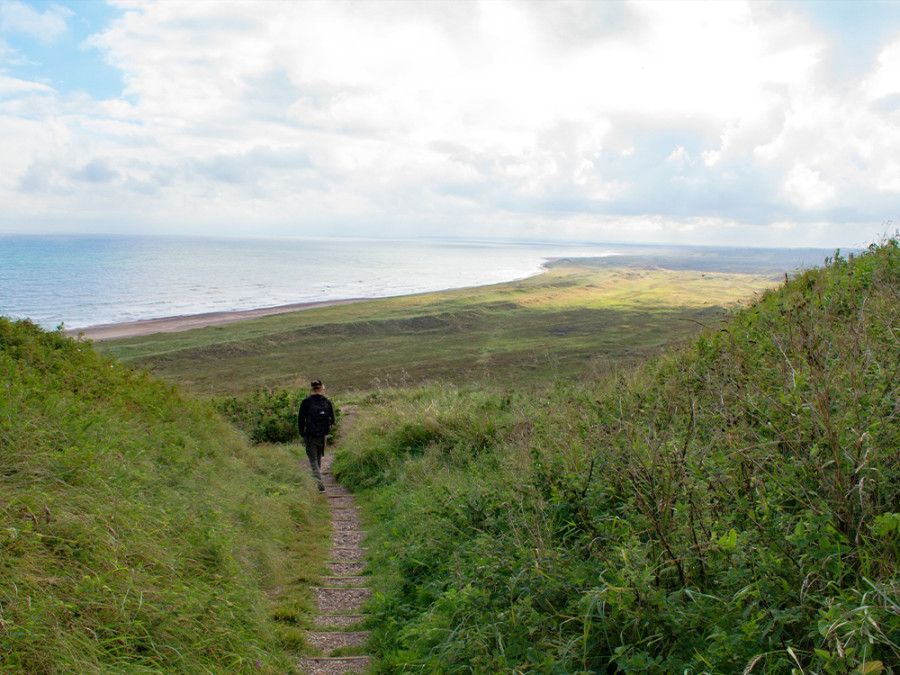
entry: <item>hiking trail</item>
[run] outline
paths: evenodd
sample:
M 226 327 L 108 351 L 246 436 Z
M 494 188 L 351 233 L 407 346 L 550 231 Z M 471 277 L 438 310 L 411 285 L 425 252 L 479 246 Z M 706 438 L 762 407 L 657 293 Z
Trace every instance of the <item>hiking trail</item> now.
M 363 575 L 366 551 L 363 541 L 367 533 L 362 530 L 360 509 L 348 489 L 336 483 L 331 468 L 334 446 L 326 453 L 322 463 L 322 476 L 332 520 L 332 546 L 328 562 L 331 575 L 321 578 L 319 587 L 314 589 L 318 615 L 313 617 L 314 629 L 306 633 L 307 642 L 322 652 L 322 656 L 310 656 L 299 658 L 299 672 L 308 675 L 342 675 L 346 673 L 364 673 L 371 664 L 371 658 L 365 655 L 347 656 L 346 653 L 360 654 L 364 652 L 369 636 L 368 631 L 357 630 L 367 616 L 360 613 L 363 604 L 371 595 L 367 577 Z M 348 410 L 345 426 L 352 420 L 353 412 Z

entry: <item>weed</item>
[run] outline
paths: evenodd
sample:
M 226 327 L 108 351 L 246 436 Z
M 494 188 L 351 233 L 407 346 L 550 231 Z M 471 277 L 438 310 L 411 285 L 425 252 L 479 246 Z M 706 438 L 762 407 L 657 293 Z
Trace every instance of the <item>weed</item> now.
M 36 673 L 273 673 L 286 671 L 292 662 L 269 615 L 278 604 L 304 597 L 308 585 L 295 583 L 294 565 L 315 565 L 325 542 L 323 513 L 315 507 L 314 488 L 304 467 L 288 446 L 260 445 L 252 448 L 205 403 L 181 394 L 176 388 L 95 354 L 90 344 L 39 329 L 27 321 L 0 320 L 0 658 L 0 671 Z M 266 591 L 281 588 L 276 600 Z
M 894 237 L 853 258 L 835 257 L 825 269 L 808 270 L 734 315 L 720 330 L 707 330 L 691 342 L 639 368 L 590 382 L 551 383 L 542 390 L 467 392 L 439 385 L 370 397 L 338 463 L 347 482 L 365 489 L 377 526 L 371 537 L 378 592 L 371 605 L 377 621 L 372 642 L 381 657 L 381 671 L 536 673 L 613 672 L 668 673 L 891 673 L 900 669 L 900 606 L 896 528 L 900 506 L 900 377 L 900 246 Z

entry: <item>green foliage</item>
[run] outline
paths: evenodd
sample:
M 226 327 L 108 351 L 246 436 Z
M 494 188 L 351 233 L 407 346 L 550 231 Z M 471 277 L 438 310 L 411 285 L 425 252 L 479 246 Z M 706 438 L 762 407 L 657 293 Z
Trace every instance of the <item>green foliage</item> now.
M 215 402 L 217 409 L 238 428 L 247 434 L 253 443 L 286 443 L 296 441 L 299 436 L 297 416 L 302 396 L 284 389 L 262 388 L 244 396 L 219 399 Z
M 770 263 L 756 261 L 752 273 L 742 272 L 747 262 L 721 262 L 710 269 L 706 260 L 693 260 L 694 269 L 683 270 L 682 249 L 672 259 L 656 261 L 652 268 L 637 268 L 626 256 L 555 264 L 549 272 L 526 280 L 492 286 L 391 298 L 307 310 L 207 328 L 98 342 L 95 347 L 127 362 L 150 368 L 156 374 L 200 395 L 242 395 L 259 388 L 282 387 L 290 390 L 326 371 L 331 391 L 382 389 L 439 380 L 463 386 L 515 382 L 516 387 L 529 386 L 555 376 L 585 378 L 614 364 L 635 364 L 657 353 L 673 340 L 694 335 L 701 325 L 713 325 L 725 316 L 725 309 L 774 285 Z
M 851 259 L 837 256 L 824 268 L 807 271 L 738 313 L 719 331 L 707 331 L 688 345 L 638 369 L 588 383 L 556 384 L 544 393 L 463 393 L 451 387 L 427 387 L 414 392 L 383 392 L 369 400 L 338 459 L 341 475 L 351 484 L 365 488 L 377 525 L 370 544 L 379 592 L 373 602 L 381 672 L 490 673 L 900 673 L 900 516 L 900 246 L 894 237 Z
M 90 344 L 38 329 L 27 321 L 0 320 L 0 671 L 28 673 L 282 673 L 291 667 L 277 623 L 270 620 L 271 602 L 264 589 L 293 584 L 288 564 L 308 558 L 296 547 L 297 531 L 314 554 L 321 550 L 321 516 L 314 507 L 313 487 L 304 468 L 285 448 L 261 446 L 253 449 L 206 404 L 182 395 L 176 388 L 96 355 Z
M 334 467 L 337 478 L 362 487 L 385 484 L 394 481 L 393 471 L 409 459 L 422 456 L 429 449 L 438 449 L 445 464 L 465 466 L 474 461 L 493 445 L 499 429 L 504 423 L 503 412 L 510 405 L 508 400 L 496 401 L 495 397 L 476 391 L 464 391 L 448 386 L 425 386 L 417 390 L 377 390 L 369 393 L 365 400 L 390 402 L 390 407 L 383 408 L 376 427 L 367 427 L 364 444 L 358 445 L 354 455 L 338 454 Z M 357 438 L 351 428 L 349 438 Z

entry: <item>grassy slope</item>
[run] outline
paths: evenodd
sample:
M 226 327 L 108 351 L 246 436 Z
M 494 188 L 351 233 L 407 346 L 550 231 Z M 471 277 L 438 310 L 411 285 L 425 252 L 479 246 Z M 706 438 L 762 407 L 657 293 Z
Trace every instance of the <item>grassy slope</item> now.
M 373 605 L 382 672 L 495 673 L 900 673 L 900 305 L 900 248 L 894 239 L 861 257 L 807 272 L 684 347 L 638 369 L 594 382 L 560 384 L 541 395 L 513 387 L 503 394 L 434 385 L 414 390 L 379 391 L 358 399 L 364 407 L 337 467 L 345 481 L 365 489 L 378 526 L 371 544 L 380 591 Z
M 260 446 L 252 448 L 207 405 L 180 394 L 175 388 L 96 355 L 88 345 L 39 329 L 29 323 L 0 319 L 0 666 L 2 672 L 53 673 L 281 673 L 291 666 L 287 650 L 303 645 L 294 626 L 311 608 L 304 593 L 326 542 L 324 509 L 318 509 L 307 472 L 288 447 Z
M 259 387 L 298 387 L 312 376 L 324 377 L 333 391 L 364 390 L 390 383 L 413 383 L 433 379 L 489 384 L 515 380 L 519 386 L 554 377 L 579 376 L 608 368 L 610 363 L 635 363 L 674 340 L 695 333 L 701 323 L 714 324 L 724 316 L 724 308 L 775 285 L 772 273 L 709 271 L 613 266 L 609 260 L 557 263 L 550 272 L 527 280 L 488 287 L 370 301 L 351 305 L 316 309 L 217 327 L 98 343 L 95 347 L 125 361 L 148 367 L 163 378 L 183 384 L 199 395 L 234 395 Z
M 308 476 L 286 447 L 250 447 L 205 406 L 168 386 L 97 357 L 83 344 L 5 320 L 0 323 L 0 369 L 5 389 L 0 392 L 0 520 L 0 669 L 31 672 L 279 672 L 288 665 L 286 651 L 304 647 L 299 632 L 309 607 L 304 590 L 319 543 L 321 522 L 311 504 Z M 551 375 L 582 374 L 608 358 L 617 363 L 629 348 L 632 360 L 724 313 L 705 299 L 713 295 L 723 305 L 772 284 L 771 278 L 760 274 L 632 269 L 626 275 L 600 260 L 596 265 L 560 265 L 550 274 L 518 284 L 389 300 L 278 317 L 235 326 L 103 345 L 104 350 L 151 365 L 172 380 L 188 381 L 197 391 L 248 391 L 259 384 L 294 383 L 332 363 L 330 382 L 350 388 L 401 380 L 440 377 L 522 384 Z M 511 400 L 475 395 L 476 408 L 459 408 L 463 431 L 454 453 L 471 453 L 471 430 L 481 430 L 476 446 L 488 449 L 507 423 Z M 432 409 L 414 392 L 409 415 L 384 418 L 384 438 L 398 441 L 381 449 L 390 457 L 413 436 L 413 450 L 442 437 L 441 425 L 430 424 Z M 377 391 L 362 398 L 371 403 L 383 395 Z M 526 425 L 513 422 L 517 434 L 527 434 Z

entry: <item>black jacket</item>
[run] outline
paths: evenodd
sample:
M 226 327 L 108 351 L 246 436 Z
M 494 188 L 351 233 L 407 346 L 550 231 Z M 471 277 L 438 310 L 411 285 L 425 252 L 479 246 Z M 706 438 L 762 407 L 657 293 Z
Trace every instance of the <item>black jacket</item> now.
M 301 436 L 326 436 L 336 421 L 332 404 L 323 394 L 313 394 L 302 400 L 298 414 L 298 425 Z

